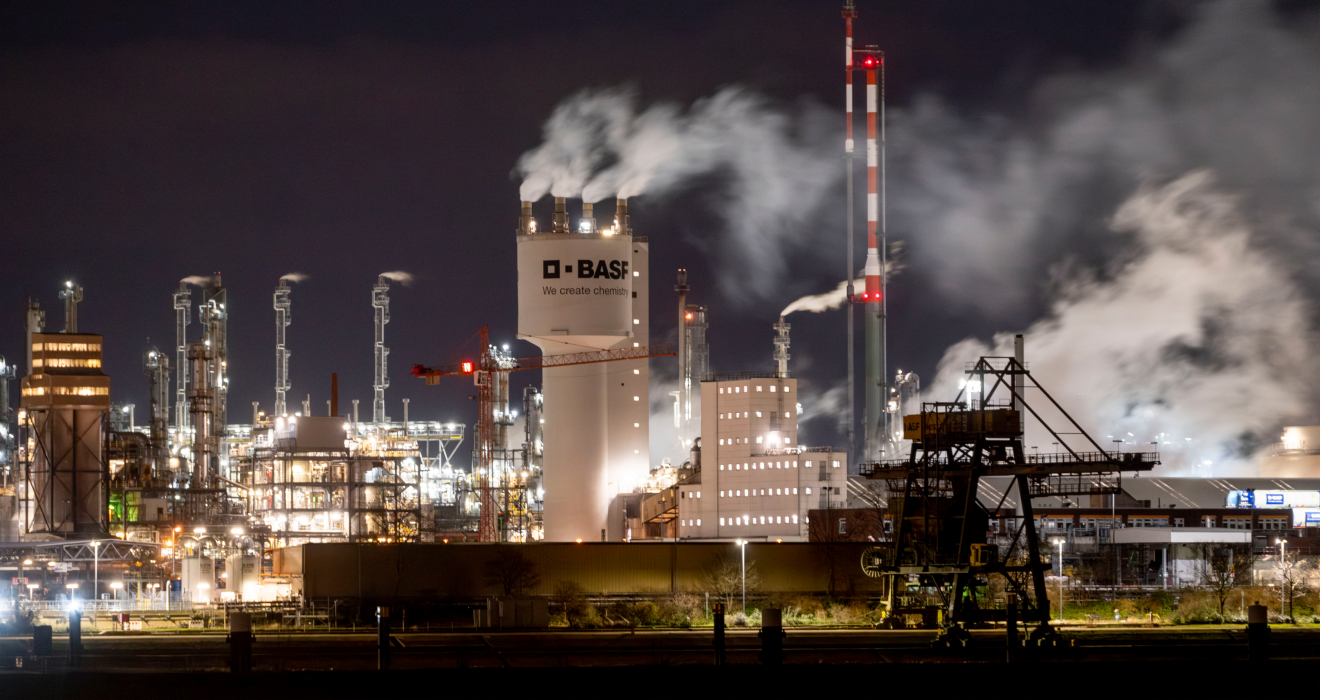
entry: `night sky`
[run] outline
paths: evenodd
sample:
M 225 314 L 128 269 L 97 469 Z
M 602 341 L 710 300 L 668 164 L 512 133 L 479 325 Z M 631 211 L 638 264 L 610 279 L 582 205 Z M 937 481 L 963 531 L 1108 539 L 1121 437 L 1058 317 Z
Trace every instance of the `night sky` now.
M 293 291 L 291 406 L 310 392 L 314 411 L 324 410 L 331 372 L 339 372 L 341 412 L 357 397 L 369 417 L 372 371 L 370 286 L 381 271 L 405 270 L 418 281 L 391 291 L 389 414 L 401 419 L 403 397 L 412 398 L 412 418 L 475 422 L 472 386 L 457 380 L 431 388 L 407 375 L 411 364 L 452 362 L 472 350 L 471 337 L 485 323 L 497 342 L 511 341 L 516 325 L 515 240 L 519 181 L 511 174 L 520 154 L 540 143 L 542 125 L 558 103 L 584 87 L 632 86 L 645 102 L 668 100 L 683 104 L 735 83 L 787 105 L 811 101 L 838 108 L 842 144 L 842 24 L 838 2 L 516 2 L 12 3 L 0 12 L 0 228 L 6 265 L 0 279 L 0 354 L 21 363 L 23 298 L 39 297 L 51 331 L 64 326 L 57 290 L 68 279 L 86 287 L 80 330 L 103 333 L 114 400 L 135 402 L 143 422 L 148 392 L 140 356 L 150 344 L 173 353 L 172 292 L 184 276 L 221 272 L 231 301 L 231 422 L 247 422 L 251 402 L 273 403 L 273 286 L 285 272 L 311 275 Z M 1190 12 L 1184 4 L 1117 2 L 862 2 L 856 33 L 859 44 L 879 43 L 889 55 L 888 100 L 895 111 L 933 94 L 957 113 L 1028 118 L 1038 81 L 1058 71 L 1103 71 L 1180 29 Z M 673 269 L 690 269 L 693 302 L 710 306 L 713 369 L 723 372 L 771 369 L 771 325 L 779 309 L 799 295 L 830 290 L 843 275 L 843 232 L 837 214 L 803 236 L 828 251 L 795 269 L 776 298 L 744 298 L 717 283 L 738 257 L 708 244 L 719 237 L 717 180 L 663 196 L 632 200 L 633 228 L 651 241 L 653 339 L 673 339 Z M 1039 269 L 1020 303 L 988 316 L 930 293 L 917 248 L 891 291 L 892 363 L 931 377 L 944 348 L 963 338 L 1026 325 L 1045 312 L 1047 275 Z M 845 377 L 843 316 L 837 312 L 793 317 L 795 364 L 806 394 L 836 386 Z M 831 421 L 813 421 L 803 442 L 842 444 Z M 858 197 L 858 266 L 864 241 L 864 198 Z M 514 341 L 515 355 L 537 355 L 534 345 Z M 538 380 L 528 371 L 515 384 Z M 548 201 L 537 212 L 548 223 Z

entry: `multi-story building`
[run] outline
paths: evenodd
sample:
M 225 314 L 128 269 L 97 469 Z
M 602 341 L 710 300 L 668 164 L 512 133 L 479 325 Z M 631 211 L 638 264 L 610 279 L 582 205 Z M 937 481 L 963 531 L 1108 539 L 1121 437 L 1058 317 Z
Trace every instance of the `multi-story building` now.
M 681 539 L 739 539 L 805 541 L 808 537 L 808 510 L 844 507 L 846 485 L 847 455 L 828 448 L 802 447 L 798 441 L 797 380 L 773 374 L 742 374 L 719 377 L 701 384 L 701 457 L 690 475 L 671 488 L 673 502 L 661 510 L 674 511 L 675 526 L 670 532 Z

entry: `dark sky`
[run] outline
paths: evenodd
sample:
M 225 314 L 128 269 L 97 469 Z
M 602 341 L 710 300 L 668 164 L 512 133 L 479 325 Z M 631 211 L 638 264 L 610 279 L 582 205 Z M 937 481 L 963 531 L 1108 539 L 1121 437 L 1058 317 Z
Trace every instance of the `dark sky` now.
M 182 276 L 223 272 L 231 307 L 231 420 L 246 421 L 252 401 L 273 402 L 272 288 L 280 274 L 296 271 L 312 276 L 293 292 L 292 393 L 323 410 L 331 372 L 339 372 L 342 407 L 357 397 L 369 413 L 372 370 L 370 285 L 382 270 L 415 273 L 417 284 L 392 291 L 390 414 L 400 418 L 402 397 L 412 398 L 413 417 L 475 422 L 469 387 L 460 381 L 430 388 L 406 375 L 413 362 L 451 362 L 479 326 L 489 322 L 495 340 L 510 340 L 516 323 L 514 236 L 519 184 L 509 175 L 519 155 L 539 142 L 541 125 L 557 103 L 581 88 L 633 84 L 645 100 L 690 101 L 729 84 L 744 84 L 785 102 L 806 98 L 841 104 L 842 23 L 838 2 L 543 2 L 15 3 L 0 11 L 0 231 L 6 262 L 0 284 L 0 354 L 22 361 L 22 299 L 36 295 L 48 312 L 48 330 L 63 327 L 56 290 L 68 278 L 86 287 L 80 329 L 103 334 L 115 401 L 148 402 L 140 355 L 150 342 L 166 350 L 174 344 L 170 294 Z M 862 2 L 857 41 L 882 44 L 889 56 L 888 97 L 899 108 L 919 93 L 936 93 L 959 110 L 1014 113 L 1039 77 L 1062 68 L 1105 66 L 1140 41 L 1177 25 L 1177 7 L 1129 2 Z M 717 296 L 712 261 L 682 230 L 714 224 L 706 201 L 690 196 L 634 201 L 634 228 L 652 241 L 653 338 L 673 337 L 671 271 L 682 265 L 693 272 L 696 301 L 712 307 L 713 362 L 718 371 L 769 369 L 774 308 L 750 309 Z M 995 330 L 929 305 L 919 313 L 893 308 L 893 362 L 930 376 L 944 346 L 966 335 Z M 843 325 L 839 314 L 795 318 L 795 349 L 812 360 L 802 373 L 821 388 L 843 377 Z M 808 440 L 823 443 L 838 440 L 824 424 Z M 899 279 L 892 298 L 921 298 Z M 838 280 L 822 270 L 819 292 Z M 536 354 L 531 344 L 516 343 L 515 354 Z

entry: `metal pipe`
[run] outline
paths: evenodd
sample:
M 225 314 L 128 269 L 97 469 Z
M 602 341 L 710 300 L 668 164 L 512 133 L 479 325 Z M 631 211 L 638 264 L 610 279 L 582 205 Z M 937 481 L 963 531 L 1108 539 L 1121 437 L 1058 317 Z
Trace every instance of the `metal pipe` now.
M 188 397 L 187 390 L 190 373 L 186 370 L 188 363 L 186 354 L 187 346 L 187 337 L 186 328 L 190 324 L 191 298 L 191 290 L 185 282 L 181 282 L 178 290 L 173 294 L 174 306 L 176 313 L 176 409 L 175 423 L 178 433 L 177 439 L 181 445 L 184 440 L 184 434 L 188 426 Z
M 854 150 L 853 127 L 853 50 L 852 23 L 857 14 L 853 1 L 847 0 L 844 5 L 843 16 L 845 23 L 845 154 L 847 207 L 846 226 L 846 272 L 848 305 L 847 310 L 847 362 L 848 422 L 847 433 L 848 449 L 853 457 L 857 456 L 855 377 L 855 310 L 852 305 L 855 294 L 853 280 L 856 273 L 854 258 L 854 178 L 853 155 Z
M 677 283 L 675 290 L 678 294 L 678 349 L 679 383 L 678 410 L 675 417 L 677 425 L 680 431 L 680 439 L 685 439 L 687 425 L 684 410 L 690 403 L 691 380 L 689 370 L 688 346 L 689 342 L 688 331 L 688 319 L 686 296 L 690 288 L 687 282 L 687 273 L 685 269 L 679 269 L 677 275 Z

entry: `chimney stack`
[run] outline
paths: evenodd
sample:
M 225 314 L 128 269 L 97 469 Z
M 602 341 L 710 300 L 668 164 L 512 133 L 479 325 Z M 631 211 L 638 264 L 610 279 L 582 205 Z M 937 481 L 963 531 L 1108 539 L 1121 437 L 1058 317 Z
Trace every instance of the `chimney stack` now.
M 592 203 L 584 201 L 582 205 L 582 218 L 579 227 L 580 234 L 594 233 L 596 230 L 594 215 L 594 207 Z
M 519 235 L 528 235 L 537 233 L 536 224 L 533 214 L 533 203 L 529 201 L 523 201 L 521 204 L 521 211 L 517 233 Z
M 554 204 L 555 208 L 553 220 L 553 233 L 567 233 L 570 231 L 569 226 L 569 220 L 566 203 L 566 198 L 560 197 L 554 197 Z
M 331 380 L 330 397 L 330 417 L 338 417 L 338 392 L 337 373 L 332 373 Z
M 617 198 L 616 202 L 615 225 L 615 233 L 620 234 L 631 234 L 630 224 L 628 212 L 627 198 Z

